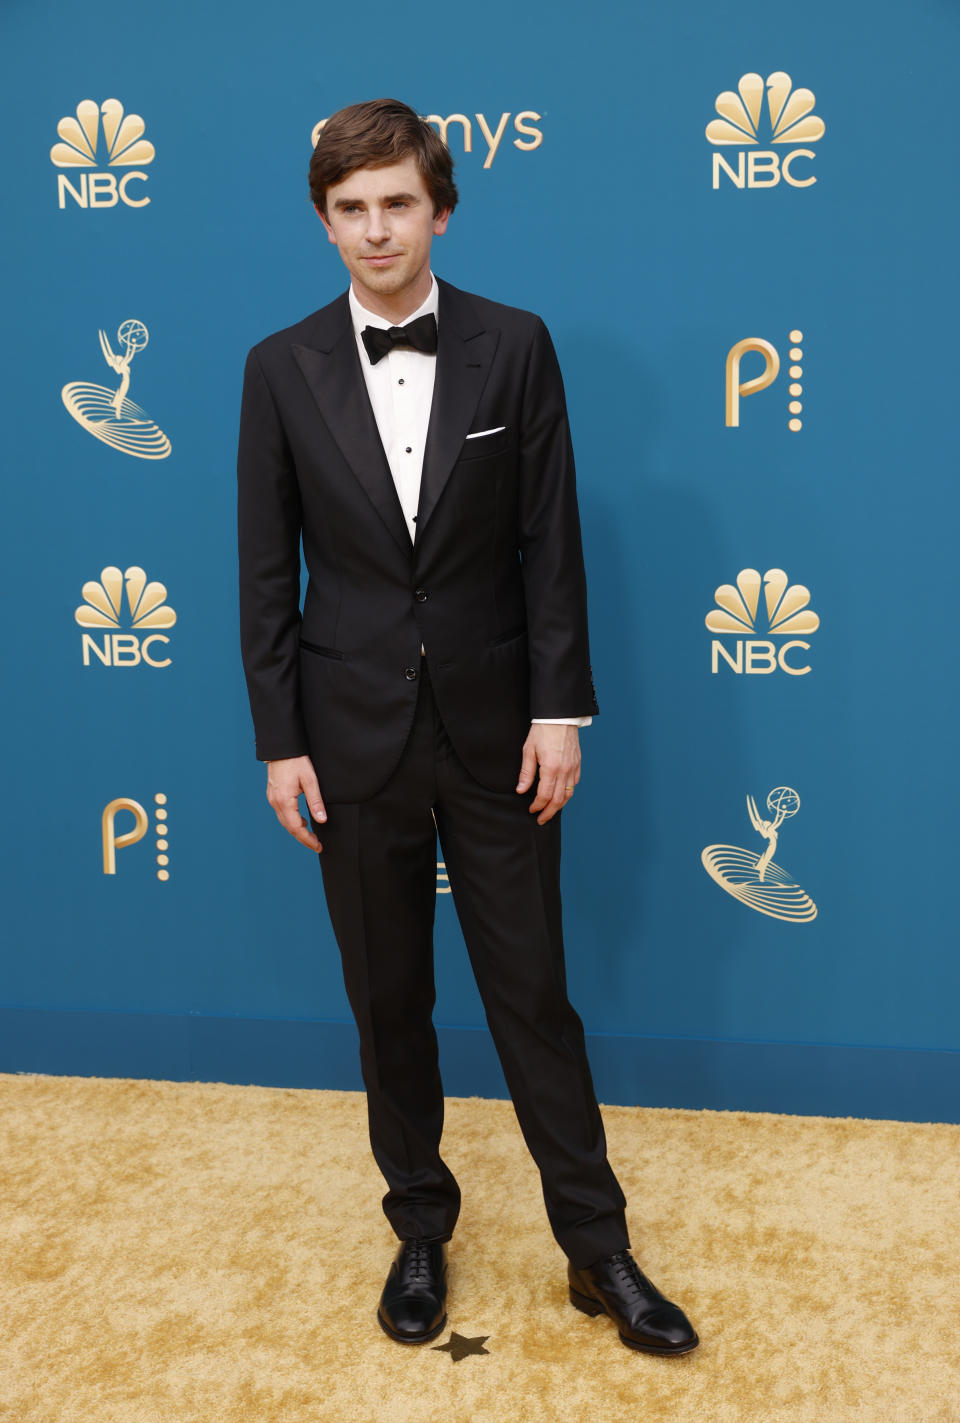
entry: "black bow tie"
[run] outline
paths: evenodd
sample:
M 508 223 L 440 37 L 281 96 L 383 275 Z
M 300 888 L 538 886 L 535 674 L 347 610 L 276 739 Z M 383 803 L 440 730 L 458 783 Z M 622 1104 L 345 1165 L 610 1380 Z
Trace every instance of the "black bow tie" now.
M 434 313 L 428 313 L 403 326 L 395 326 L 385 329 L 368 326 L 360 333 L 370 361 L 373 366 L 395 347 L 410 347 L 423 353 L 435 353 L 437 349 L 437 323 Z

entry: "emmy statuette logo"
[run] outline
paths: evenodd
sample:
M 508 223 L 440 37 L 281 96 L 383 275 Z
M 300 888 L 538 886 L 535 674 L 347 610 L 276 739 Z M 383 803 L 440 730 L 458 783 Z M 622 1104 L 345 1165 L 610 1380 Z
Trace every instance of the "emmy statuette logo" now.
M 447 894 L 451 893 L 451 888 L 444 860 L 437 860 L 437 879 L 436 894 Z
M 172 448 L 170 440 L 143 409 L 128 398 L 133 358 L 148 345 L 149 334 L 144 322 L 128 318 L 120 324 L 116 338 L 119 350 L 115 352 L 106 333 L 102 329 L 98 332 L 103 361 L 121 378 L 116 389 L 88 382 L 78 381 L 67 383 L 61 390 L 62 402 L 70 414 L 89 434 L 122 453 L 143 459 L 158 460 L 169 456 Z
M 75 611 L 75 619 L 81 628 L 107 629 L 99 643 L 93 634 L 84 631 L 81 642 L 83 666 L 91 666 L 91 654 L 105 667 L 134 667 L 142 662 L 153 668 L 168 667 L 171 662 L 170 656 L 160 655 L 171 639 L 154 629 L 171 629 L 178 619 L 174 609 L 166 605 L 167 589 L 161 582 L 148 582 L 144 569 L 132 565 L 123 574 L 118 567 L 108 566 L 101 571 L 100 579 L 86 582 L 81 590 L 84 601 Z M 125 624 L 133 630 L 127 632 L 111 631 Z
M 809 606 L 811 595 L 809 589 L 799 584 L 789 584 L 786 573 L 780 569 L 770 569 L 762 577 L 757 570 L 746 568 L 737 575 L 736 586 L 722 584 L 714 593 L 716 607 L 706 614 L 705 625 L 713 633 L 735 636 L 732 653 L 725 642 L 715 637 L 711 644 L 711 672 L 717 675 L 721 660 L 736 674 L 770 674 L 779 669 L 792 676 L 803 676 L 811 671 L 809 664 L 798 665 L 795 659 L 797 652 L 809 652 L 811 644 L 800 637 L 814 633 L 820 627 L 820 618 Z M 757 631 L 761 589 L 764 594 L 767 629 L 772 638 L 759 639 L 748 636 Z M 773 642 L 772 635 L 785 641 Z
M 751 396 L 771 386 L 779 374 L 781 363 L 779 352 L 773 344 L 763 338 L 756 337 L 739 340 L 728 351 L 725 362 L 725 423 L 728 428 L 739 428 L 741 415 L 740 408 L 741 399 Z M 798 329 L 789 331 L 788 406 L 788 429 L 795 434 L 802 429 L 802 386 L 803 332 Z M 760 354 L 764 362 L 762 371 L 744 380 L 741 376 L 741 360 L 750 353 Z
M 543 131 L 535 126 L 543 117 L 538 111 L 526 110 L 513 114 L 509 111 L 502 111 L 494 127 L 480 111 L 472 115 L 486 150 L 482 167 L 486 170 L 491 167 L 513 117 L 512 129 L 517 135 L 512 141 L 514 147 L 523 152 L 536 150 L 543 143 Z M 474 124 L 469 115 L 457 112 L 444 117 L 437 114 L 420 115 L 424 121 L 434 126 L 445 144 L 450 148 L 449 129 L 453 124 L 461 136 L 464 154 L 472 154 L 474 147 Z M 313 126 L 310 138 L 311 148 L 315 147 L 318 138 L 327 120 L 323 119 Z
M 80 208 L 109 208 L 121 203 L 130 208 L 142 208 L 152 200 L 141 190 L 149 176 L 141 169 L 155 158 L 154 145 L 144 138 L 145 122 L 138 114 L 126 113 L 118 99 L 107 99 L 100 105 L 86 98 L 77 106 L 76 117 L 69 115 L 59 121 L 56 129 L 61 140 L 50 151 L 51 162 L 58 168 L 73 170 L 72 176 L 58 174 L 58 207 L 65 210 L 67 195 Z M 119 179 L 110 171 L 89 171 L 104 168 L 127 168 Z
M 701 860 L 708 874 L 722 889 L 754 910 L 774 918 L 795 923 L 809 922 L 817 916 L 817 907 L 807 894 L 773 858 L 777 850 L 780 827 L 800 809 L 800 797 L 791 787 L 782 786 L 772 789 L 765 802 L 770 818 L 762 818 L 752 795 L 746 797 L 748 815 L 753 829 L 768 843 L 762 853 L 726 844 L 709 845 L 702 851 Z
M 103 874 L 117 875 L 117 851 L 129 848 L 144 839 L 150 827 L 149 816 L 142 804 L 130 797 L 119 797 L 108 803 L 102 811 L 101 826 Z M 156 878 L 164 883 L 170 879 L 169 834 L 167 796 L 162 792 L 153 796 L 154 806 L 155 856 L 157 867 Z M 133 825 L 118 832 L 116 821 L 119 814 L 133 814 Z
M 773 188 L 783 181 L 793 188 L 809 187 L 818 181 L 808 166 L 816 158 L 815 150 L 803 145 L 819 141 L 825 131 L 824 121 L 814 114 L 815 96 L 808 88 L 793 89 L 790 75 L 777 71 L 764 79 L 757 73 L 747 73 L 740 78 L 737 90 L 720 92 L 714 104 L 719 117 L 708 123 L 705 133 L 708 141 L 717 148 L 737 148 L 736 167 L 720 151 L 712 154 L 712 188 L 719 189 L 721 172 L 735 188 Z M 790 148 L 787 153 L 775 148 L 760 149 L 760 141 Z

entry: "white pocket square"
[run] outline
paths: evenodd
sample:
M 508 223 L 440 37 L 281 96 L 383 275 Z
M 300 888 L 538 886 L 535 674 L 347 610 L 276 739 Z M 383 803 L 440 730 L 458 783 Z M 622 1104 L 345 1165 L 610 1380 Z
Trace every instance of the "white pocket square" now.
M 489 429 L 470 433 L 464 438 L 472 439 L 501 432 L 505 430 L 506 426 L 500 426 Z

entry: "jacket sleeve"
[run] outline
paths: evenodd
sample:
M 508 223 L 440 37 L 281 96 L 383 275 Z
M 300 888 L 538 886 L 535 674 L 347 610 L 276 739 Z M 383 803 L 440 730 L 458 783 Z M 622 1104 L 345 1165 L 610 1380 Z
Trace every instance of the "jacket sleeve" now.
M 530 671 L 530 714 L 533 719 L 590 716 L 598 713 L 589 661 L 586 585 L 576 491 L 574 460 L 561 373 L 552 342 L 544 323 L 537 318 L 525 380 L 522 407 L 520 499 L 520 550 L 525 590 Z
M 244 376 L 238 455 L 238 536 L 241 651 L 255 734 L 257 757 L 263 761 L 305 755 L 308 749 L 300 704 L 299 673 L 301 501 L 293 461 L 276 405 L 254 348 L 248 356 Z

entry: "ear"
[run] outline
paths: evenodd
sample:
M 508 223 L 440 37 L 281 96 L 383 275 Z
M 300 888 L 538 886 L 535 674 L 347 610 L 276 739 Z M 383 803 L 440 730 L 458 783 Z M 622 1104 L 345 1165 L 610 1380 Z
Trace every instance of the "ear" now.
M 331 226 L 319 205 L 314 204 L 316 212 L 322 223 L 327 233 L 328 240 L 335 245 L 337 241 L 336 237 Z
M 450 208 L 444 208 L 434 217 L 432 231 L 434 235 L 443 235 L 446 231 L 451 212 Z

